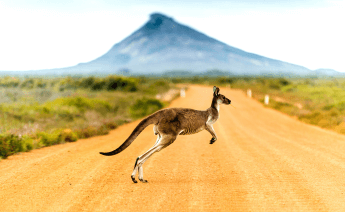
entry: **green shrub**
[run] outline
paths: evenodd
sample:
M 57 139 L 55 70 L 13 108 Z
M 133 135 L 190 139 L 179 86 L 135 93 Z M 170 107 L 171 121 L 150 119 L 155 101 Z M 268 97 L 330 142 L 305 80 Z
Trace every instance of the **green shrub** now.
M 0 155 L 2 158 L 6 158 L 9 156 L 18 152 L 23 152 L 24 150 L 23 142 L 22 141 L 20 137 L 12 134 L 8 134 L 10 135 L 0 135 Z
M 103 125 L 99 127 L 98 128 L 93 126 L 89 126 L 85 128 L 81 129 L 77 129 L 75 132 L 79 139 L 80 138 L 87 138 L 92 137 L 98 135 L 105 135 L 109 133 L 109 129 L 104 125 Z
M 274 109 L 278 110 L 282 110 L 282 108 L 287 107 L 294 107 L 290 104 L 285 102 L 275 102 L 273 103 L 272 99 L 271 101 L 274 105 L 273 106 Z
M 43 106 L 42 108 L 42 112 L 48 114 L 50 114 L 51 110 L 49 107 Z
M 340 102 L 336 104 L 330 104 L 326 105 L 321 108 L 323 110 L 328 111 L 334 108 L 339 109 L 337 110 L 341 111 L 345 110 L 345 102 L 343 101 L 344 102 Z
M 340 102 L 336 105 L 337 109 L 341 111 L 345 110 L 345 101 L 341 101 L 343 102 Z
M 154 99 L 141 98 L 143 99 L 138 99 L 129 109 L 131 116 L 135 118 L 138 118 L 151 114 L 156 111 L 164 107 L 163 103 L 158 100 Z
M 59 132 L 56 131 L 52 133 L 43 132 L 39 132 L 37 136 L 39 139 L 39 143 L 43 144 L 43 146 L 49 146 L 57 144 L 62 143 L 61 137 Z
M 172 77 L 171 82 L 177 84 L 178 83 L 182 83 L 184 80 L 182 78 L 176 77 L 174 78 L 173 79 Z
M 324 118 L 323 114 L 319 111 L 316 111 L 312 112 L 312 113 L 300 116 L 299 119 L 311 124 L 317 125 L 323 118 L 324 120 Z
M 76 133 L 74 132 L 70 129 L 65 129 L 61 131 L 59 135 L 59 140 L 65 142 L 72 142 L 77 141 L 78 138 Z
M 78 82 L 77 84 L 77 79 L 75 78 L 73 78 L 69 76 L 61 79 L 60 80 L 60 88 L 69 89 L 77 89 L 79 84 Z
M 63 119 L 70 121 L 73 121 L 75 116 L 77 115 L 79 111 L 78 110 L 77 108 L 73 107 L 62 106 L 56 110 L 55 113 L 59 115 L 58 116 L 62 118 Z
M 335 131 L 342 134 L 345 134 L 345 122 L 341 122 L 340 124 L 335 127 Z
M 19 83 L 19 79 L 17 78 L 15 78 L 7 76 L 7 77 L 0 78 L 0 87 L 10 88 L 14 88 L 18 87 Z
M 23 136 L 22 139 L 25 149 L 24 151 L 29 152 L 27 151 L 31 151 L 34 147 L 33 143 L 33 139 L 28 136 Z
M 22 88 L 26 88 L 30 89 L 34 88 L 34 79 L 26 79 L 21 85 L 20 87 Z
M 114 90 L 118 90 L 127 91 L 133 92 L 138 90 L 136 80 L 128 78 L 110 76 L 105 79 L 106 89 L 110 91 Z
M 95 81 L 91 87 L 91 90 L 96 91 L 103 90 L 105 88 L 106 82 L 103 80 L 97 80 L 99 81 Z
M 218 81 L 217 85 L 218 83 L 222 84 L 226 84 L 233 83 L 234 82 L 234 78 L 226 77 L 220 77 L 219 76 Z
M 329 111 L 327 115 L 335 117 L 333 116 L 340 116 L 341 115 L 338 109 L 337 108 L 333 108 L 330 110 Z
M 96 79 L 94 78 L 96 77 L 86 77 L 88 78 L 83 78 L 80 83 L 80 86 L 83 88 L 91 88 L 93 85 Z
M 97 130 L 96 128 L 92 126 L 88 126 L 88 127 L 81 129 L 76 130 L 76 135 L 77 133 L 78 138 L 87 138 L 97 135 Z
M 104 122 L 105 127 L 111 130 L 114 129 L 118 128 L 117 127 L 117 125 L 113 122 L 106 122 L 105 124 Z
M 100 114 L 105 114 L 115 109 L 109 104 L 111 103 L 108 102 L 103 100 L 95 99 L 91 99 L 83 97 L 64 97 L 62 98 L 58 98 L 51 102 L 48 102 L 39 107 L 43 114 L 57 114 L 62 118 L 66 120 L 72 121 L 75 117 L 79 117 L 88 110 L 97 110 L 95 111 L 102 113 Z
M 145 89 L 143 89 L 147 95 L 148 94 L 155 95 L 155 94 L 162 93 L 168 91 L 170 87 L 169 85 L 169 81 L 168 81 L 164 79 L 159 79 L 152 82 L 147 84 L 147 85 L 141 87 L 145 87 Z
M 281 85 L 279 84 L 280 83 L 275 80 L 271 80 L 269 83 L 269 88 L 273 89 L 278 90 L 281 88 Z
M 278 79 L 280 85 L 285 86 L 292 84 L 291 83 L 291 82 L 284 78 L 279 78 L 281 79 Z
M 191 83 L 197 84 L 195 83 L 202 83 L 200 82 L 204 81 L 204 79 L 198 76 L 195 76 L 191 78 Z
M 10 149 L 13 154 L 18 152 L 22 152 L 24 149 L 23 143 L 21 139 L 16 135 L 12 135 L 11 133 L 9 141 Z
M 74 106 L 78 108 L 79 110 L 83 110 L 92 108 L 92 102 L 90 100 L 83 97 L 69 97 L 65 98 L 62 98 L 62 105 L 70 106 Z
M 42 79 L 40 80 L 38 80 L 37 84 L 36 82 L 36 87 L 41 88 L 45 88 L 47 85 L 47 83 L 42 81 Z

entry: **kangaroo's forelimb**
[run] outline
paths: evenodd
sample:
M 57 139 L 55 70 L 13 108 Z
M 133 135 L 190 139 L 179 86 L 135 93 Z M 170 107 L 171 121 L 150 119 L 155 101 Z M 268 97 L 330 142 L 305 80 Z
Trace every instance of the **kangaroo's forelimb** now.
M 217 139 L 216 133 L 215 132 L 213 128 L 213 125 L 209 125 L 207 123 L 205 129 L 212 135 L 212 139 L 210 140 L 210 144 L 213 144 Z

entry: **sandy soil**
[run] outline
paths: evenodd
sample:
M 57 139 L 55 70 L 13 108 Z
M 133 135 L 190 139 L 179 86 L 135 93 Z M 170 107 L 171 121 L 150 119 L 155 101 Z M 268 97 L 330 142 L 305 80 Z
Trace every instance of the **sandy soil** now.
M 0 161 L 0 211 L 176 211 L 333 211 L 345 211 L 345 136 L 302 123 L 279 112 L 266 108 L 240 91 L 221 88 L 220 92 L 232 100 L 233 107 L 225 105 L 220 106 L 220 118 L 214 127 L 219 139 L 210 146 L 211 135 L 206 130 L 195 135 L 179 136 L 172 145 L 151 157 L 144 165 L 144 177 L 150 182 L 133 184 L 130 177 L 136 157 L 142 154 L 154 144 L 156 139 L 151 126 L 145 129 L 133 143 L 123 153 L 110 157 L 102 156 L 97 152 L 114 150 L 129 136 L 139 121 L 124 125 L 106 135 L 36 150 L 9 157 L 8 159 Z M 212 87 L 190 86 L 185 98 L 179 98 L 172 103 L 171 107 L 186 107 L 203 110 L 210 106 L 212 97 Z

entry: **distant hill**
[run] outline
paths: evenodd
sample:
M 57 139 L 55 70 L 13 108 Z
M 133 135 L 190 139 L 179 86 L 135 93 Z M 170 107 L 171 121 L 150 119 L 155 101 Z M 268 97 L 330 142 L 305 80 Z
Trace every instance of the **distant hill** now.
M 345 74 L 337 71 L 333 69 L 318 69 L 314 71 L 314 74 L 318 76 L 345 76 Z
M 171 76 L 176 72 L 177 75 L 192 75 L 209 73 L 213 75 L 219 74 L 242 75 L 294 76 L 305 76 L 316 73 L 304 67 L 246 52 L 228 45 L 175 21 L 171 18 L 159 13 L 155 13 L 150 15 L 149 21 L 129 36 L 120 42 L 114 45 L 108 52 L 96 59 L 86 63 L 82 63 L 72 67 L 48 70 L 30 71 L 31 74 L 50 75 L 50 74 L 61 75 L 103 75 L 120 73 L 128 75 L 132 74 L 157 75 L 165 74 Z M 206 72 L 211 70 L 222 70 L 220 71 Z M 221 25 L 219 23 L 219 27 L 226 27 Z

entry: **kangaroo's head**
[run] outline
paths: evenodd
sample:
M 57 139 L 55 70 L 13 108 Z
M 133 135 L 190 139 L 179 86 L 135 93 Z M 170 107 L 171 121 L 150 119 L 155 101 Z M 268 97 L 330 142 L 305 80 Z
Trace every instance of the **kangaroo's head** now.
M 229 105 L 231 102 L 231 100 L 227 98 L 223 95 L 219 93 L 220 89 L 218 87 L 214 86 L 213 89 L 214 94 L 213 92 L 214 99 L 216 99 L 217 103 L 220 104 L 225 104 Z

